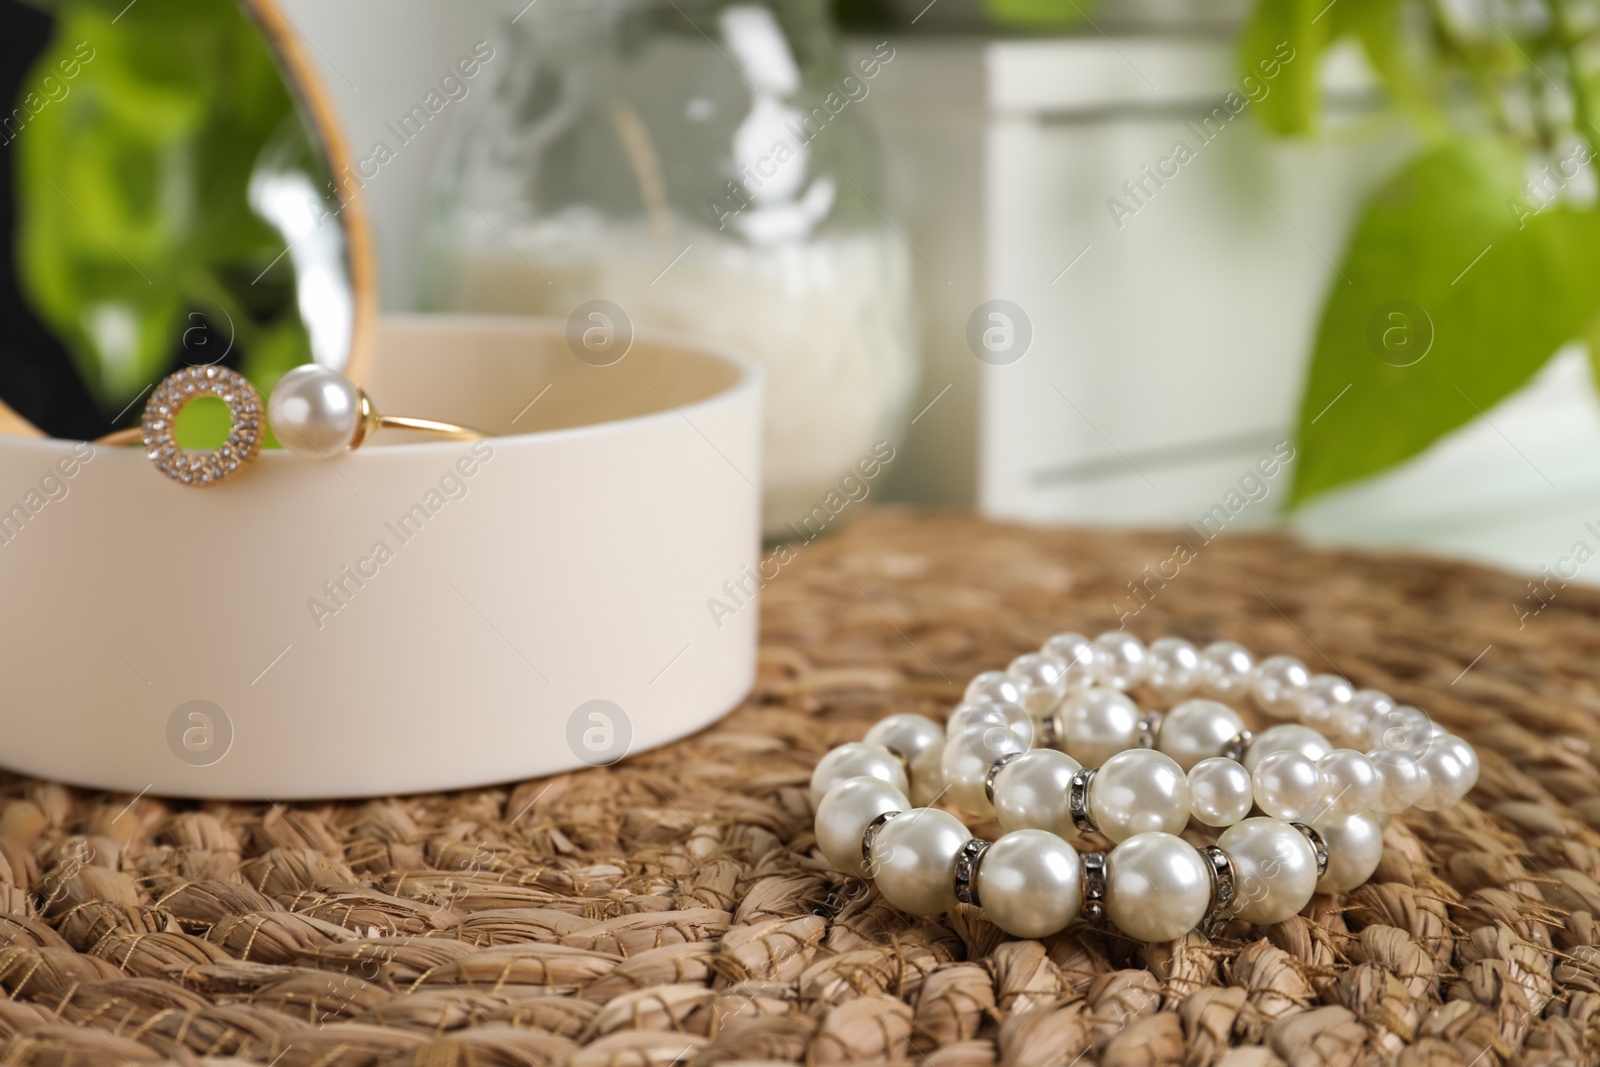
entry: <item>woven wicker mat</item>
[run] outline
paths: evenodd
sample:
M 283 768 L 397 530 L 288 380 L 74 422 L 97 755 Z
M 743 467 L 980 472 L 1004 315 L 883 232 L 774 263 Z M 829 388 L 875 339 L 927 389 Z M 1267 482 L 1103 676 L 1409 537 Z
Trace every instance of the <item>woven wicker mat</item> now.
M 1134 606 L 1126 583 L 1172 555 L 1171 535 L 1031 530 L 887 511 L 867 514 L 843 535 L 801 547 L 765 591 L 761 681 L 746 704 L 715 729 L 608 769 L 453 795 L 336 804 L 198 805 L 94 794 L 13 778 L 0 798 L 1 1054 L 6 1062 L 63 1065 L 230 1058 L 290 1067 L 359 1067 L 370 1064 L 609 1064 L 880 1061 L 916 1064 L 1480 1064 L 1600 1063 L 1600 835 L 1600 779 L 1594 760 L 1600 693 L 1600 592 L 1549 586 L 1537 617 L 1524 580 L 1469 566 L 1418 558 L 1316 551 L 1267 535 L 1212 542 L 1126 622 L 1141 637 L 1236 638 L 1262 653 L 1285 651 L 1416 704 L 1481 746 L 1483 778 L 1467 806 L 1393 822 L 1376 880 L 1346 897 L 1317 897 L 1302 916 L 1274 928 L 1145 948 L 1084 926 L 1039 943 L 1008 939 L 972 912 L 912 922 L 815 855 L 804 788 L 816 757 L 894 709 L 945 713 L 967 679 L 1068 628 L 1097 633 Z

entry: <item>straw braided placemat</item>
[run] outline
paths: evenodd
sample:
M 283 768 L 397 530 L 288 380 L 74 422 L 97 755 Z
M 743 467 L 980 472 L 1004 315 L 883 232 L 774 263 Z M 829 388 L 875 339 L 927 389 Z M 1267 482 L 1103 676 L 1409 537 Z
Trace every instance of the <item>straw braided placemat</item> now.
M 804 788 L 817 756 L 895 709 L 944 714 L 972 673 L 1002 664 L 1060 629 L 1104 630 L 1143 567 L 1172 556 L 1171 535 L 1039 531 L 879 511 L 835 539 L 802 546 L 765 592 L 762 674 L 754 695 L 722 724 L 686 742 L 600 770 L 464 794 L 337 804 L 197 805 L 85 793 L 24 779 L 7 782 L 0 804 L 0 1057 L 9 1063 L 110 1066 L 167 1059 L 234 1058 L 289 1067 L 884 1060 L 916 1064 L 1480 1064 L 1600 1063 L 1599 837 L 1600 592 L 1550 586 L 1542 613 L 1517 626 L 1524 581 L 1469 565 L 1308 549 L 1272 536 L 1239 537 L 1208 544 L 1127 623 L 1141 637 L 1234 638 L 1263 654 L 1285 651 L 1416 704 L 1479 745 L 1485 769 L 1470 806 L 1392 823 L 1377 879 L 1344 898 L 1317 897 L 1304 915 L 1278 927 L 1146 949 L 1080 926 L 1042 943 L 1009 940 L 972 912 L 912 922 L 815 855 Z

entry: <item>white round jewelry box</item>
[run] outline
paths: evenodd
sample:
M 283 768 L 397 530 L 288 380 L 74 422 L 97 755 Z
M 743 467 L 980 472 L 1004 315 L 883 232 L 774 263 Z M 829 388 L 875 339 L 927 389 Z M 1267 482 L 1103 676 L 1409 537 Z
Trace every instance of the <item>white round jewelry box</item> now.
M 142 451 L 47 439 L 0 437 L 0 663 L 6 679 L 0 766 L 84 786 L 165 795 L 253 800 L 359 796 L 471 787 L 602 764 L 692 733 L 735 707 L 755 677 L 756 611 L 713 617 L 706 601 L 759 559 L 761 378 L 755 367 L 687 343 L 641 335 L 619 363 L 596 368 L 572 354 L 561 322 L 477 316 L 414 316 L 384 320 L 365 387 L 385 408 L 483 428 L 496 437 L 443 443 L 388 430 L 372 444 L 330 460 L 264 452 L 244 475 L 200 490 L 161 476 Z

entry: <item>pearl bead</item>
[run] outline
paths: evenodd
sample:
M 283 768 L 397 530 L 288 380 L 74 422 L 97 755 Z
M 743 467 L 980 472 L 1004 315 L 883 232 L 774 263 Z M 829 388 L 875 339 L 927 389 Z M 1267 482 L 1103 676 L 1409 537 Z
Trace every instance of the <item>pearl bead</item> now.
M 1355 689 L 1346 679 L 1334 674 L 1320 674 L 1311 678 L 1305 687 L 1294 695 L 1294 704 L 1301 718 L 1306 724 L 1319 729 L 1329 729 L 1333 723 L 1338 710 L 1350 703 L 1355 695 Z
M 1212 757 L 1199 762 L 1188 772 L 1191 812 L 1196 820 L 1208 826 L 1226 828 L 1246 818 L 1254 803 L 1252 775 L 1237 761 L 1224 757 Z
M 1311 824 L 1323 839 L 1328 851 L 1327 869 L 1316 885 L 1317 891 L 1327 893 L 1349 891 L 1365 883 L 1376 870 L 1383 854 L 1383 830 L 1376 819 L 1366 814 L 1345 816 L 1327 812 Z
M 1023 692 L 1022 684 L 1005 672 L 999 671 L 985 671 L 976 676 L 967 686 L 962 703 L 981 704 L 997 700 L 1018 704 L 1022 704 Z
M 834 748 L 819 761 L 811 778 L 810 789 L 813 803 L 817 805 L 833 786 L 847 779 L 862 776 L 875 778 L 888 783 L 904 795 L 910 788 L 905 769 L 900 759 L 883 746 L 864 742 L 852 742 Z
M 1201 654 L 1199 673 L 1202 689 L 1211 696 L 1223 700 L 1237 700 L 1250 693 L 1254 678 L 1255 661 L 1251 653 L 1240 644 L 1230 641 L 1219 641 L 1208 645 Z
M 1008 667 L 1007 675 L 1023 684 L 1023 698 L 1020 703 L 1033 717 L 1041 717 L 1052 712 L 1065 696 L 1066 688 L 1065 681 L 1066 663 L 1055 656 L 1043 653 L 1028 653 L 1014 659 Z
M 1361 689 L 1355 693 L 1350 702 L 1350 708 L 1369 719 L 1375 715 L 1394 707 L 1397 703 L 1394 699 L 1384 692 L 1373 689 Z
M 979 705 L 962 704 L 953 711 L 946 725 L 947 737 L 953 737 L 966 731 L 972 724 L 981 723 L 1009 730 L 1016 734 L 1026 748 L 1032 745 L 1035 731 L 1034 720 L 1021 705 L 1003 701 L 992 701 Z
M 1028 744 L 1009 728 L 989 722 L 974 721 L 947 741 L 941 765 L 945 784 L 945 795 L 952 804 L 971 815 L 985 817 L 994 815 L 994 809 L 987 796 L 986 779 L 993 765 L 1006 755 L 1028 751 Z
M 1461 739 L 1448 734 L 1430 742 L 1424 752 L 1418 757 L 1418 766 L 1426 775 L 1430 784 L 1427 792 L 1416 803 L 1416 807 L 1429 811 L 1442 810 L 1459 802 L 1469 793 L 1479 776 L 1480 764 L 1474 748 Z
M 1178 835 L 1187 825 L 1190 813 L 1188 782 L 1182 768 L 1168 756 L 1154 750 L 1130 749 L 1112 756 L 1098 770 L 1091 781 L 1087 799 L 1091 816 L 1101 833 L 1114 843 L 1122 843 L 1137 834 L 1157 831 Z
M 1080 633 L 1064 632 L 1051 637 L 1042 647 L 1041 651 L 1059 658 L 1067 665 L 1063 681 L 1068 692 L 1082 690 L 1093 684 L 1093 647 L 1089 639 Z
M 1166 715 L 1160 729 L 1157 748 L 1188 770 L 1204 759 L 1220 755 L 1225 745 L 1244 729 L 1244 722 L 1234 710 L 1216 700 L 1196 699 L 1179 704 Z
M 1192 690 L 1199 681 L 1199 652 L 1189 641 L 1176 637 L 1163 637 L 1149 645 L 1147 681 L 1156 692 L 1168 698 L 1175 698 Z
M 1229 912 L 1248 923 L 1263 925 L 1279 923 L 1300 912 L 1313 896 L 1318 878 L 1315 850 L 1303 834 L 1287 822 L 1276 819 L 1256 817 L 1245 820 L 1225 830 L 1218 840 L 1218 846 L 1228 855 L 1234 867 L 1235 901 Z
M 1410 808 L 1428 792 L 1429 780 L 1413 755 L 1382 749 L 1375 749 L 1367 754 L 1381 775 L 1383 786 L 1378 803 L 1374 805 L 1375 810 L 1387 813 L 1400 813 Z
M 1383 778 L 1376 765 L 1363 753 L 1350 749 L 1335 749 L 1320 758 L 1316 763 L 1322 782 L 1322 805 L 1324 809 L 1338 815 L 1357 815 L 1371 810 L 1382 800 Z
M 1098 685 L 1125 690 L 1133 687 L 1145 679 L 1147 668 L 1147 651 L 1143 643 L 1135 636 L 1124 631 L 1108 631 L 1097 636 L 1093 643 L 1091 671 Z
M 1194 847 L 1180 837 L 1160 832 L 1137 835 L 1116 846 L 1107 856 L 1105 913 L 1113 924 L 1131 938 L 1149 943 L 1169 942 L 1193 929 L 1204 917 L 1210 905 L 1212 890 L 1208 865 Z
M 1378 690 L 1364 689 L 1356 692 L 1350 702 L 1336 710 L 1331 728 L 1333 735 L 1360 747 L 1368 746 L 1368 728 L 1372 718 L 1396 706 L 1394 700 L 1386 694 Z
M 1416 756 L 1422 754 L 1432 736 L 1432 722 L 1421 710 L 1408 705 L 1398 705 L 1373 716 L 1368 725 L 1368 742 L 1374 748 L 1384 749 Z
M 945 787 L 942 765 L 945 743 L 922 752 L 909 766 L 910 788 L 909 796 L 913 804 L 919 807 L 933 806 L 944 793 Z
M 995 775 L 994 804 L 999 824 L 1008 831 L 1027 829 L 1045 830 L 1070 840 L 1079 834 L 1069 809 L 1068 796 L 1072 777 L 1082 767 L 1078 761 L 1065 753 L 1050 749 L 1032 749 L 1007 764 Z
M 1067 751 L 1086 766 L 1100 766 L 1113 755 L 1133 746 L 1137 738 L 1140 713 L 1133 701 L 1119 690 L 1097 686 L 1069 697 L 1057 712 L 1058 734 Z
M 925 792 L 928 804 L 944 787 L 944 780 L 939 774 L 939 763 L 944 757 L 944 727 L 924 715 L 914 715 L 908 712 L 882 719 L 861 739 L 869 744 L 881 745 L 903 759 L 910 782 L 909 796 L 914 802 Z
M 912 765 L 924 752 L 934 748 L 942 749 L 945 741 L 945 730 L 935 721 L 925 716 L 908 713 L 902 713 L 889 716 L 875 724 L 864 737 L 864 742 L 881 745 L 901 757 L 907 765 Z
M 868 826 L 883 813 L 906 811 L 910 806 L 906 797 L 891 785 L 876 778 L 859 777 L 844 780 L 828 791 L 816 808 L 815 833 L 820 851 L 837 869 L 859 877 L 867 877 L 867 870 L 862 849 L 862 839 Z
M 1280 718 L 1285 718 L 1295 713 L 1294 700 L 1297 693 L 1310 682 L 1310 674 L 1304 664 L 1295 657 L 1280 655 L 1265 659 L 1256 669 L 1252 685 L 1252 694 L 1259 707 L 1270 715 Z
M 1056 835 L 1039 829 L 1024 829 L 1004 834 L 986 850 L 979 865 L 977 883 L 979 901 L 988 920 L 1011 935 L 1023 938 L 1041 938 L 1062 930 L 1077 916 L 1082 896 L 1081 865 L 1076 849 Z
M 918 808 L 889 820 L 876 834 L 871 849 L 871 874 L 884 899 L 901 910 L 918 915 L 936 915 L 952 910 L 956 903 L 953 884 L 954 865 L 961 848 L 972 837 L 965 825 L 953 815 L 935 808 Z
M 1321 733 L 1309 727 L 1292 723 L 1285 723 L 1267 729 L 1254 739 L 1245 755 L 1244 765 L 1252 771 L 1266 755 L 1280 750 L 1296 751 L 1314 761 L 1331 751 L 1332 746 Z
M 267 413 L 270 428 L 284 448 L 302 455 L 327 456 L 348 450 L 362 421 L 361 393 L 357 386 L 336 370 L 315 364 L 302 364 L 284 374 L 270 393 Z
M 1257 806 L 1268 815 L 1279 819 L 1297 821 L 1305 819 L 1318 810 L 1322 793 L 1322 783 L 1317 764 L 1298 752 L 1283 750 L 1266 755 L 1253 770 L 1253 791 Z

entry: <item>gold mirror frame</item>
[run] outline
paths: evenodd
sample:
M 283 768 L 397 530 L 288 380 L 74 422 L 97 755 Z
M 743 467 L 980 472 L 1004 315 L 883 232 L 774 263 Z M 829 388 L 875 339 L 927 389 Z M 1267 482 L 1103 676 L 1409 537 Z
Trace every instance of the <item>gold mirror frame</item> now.
M 359 385 L 364 379 L 375 338 L 378 305 L 376 271 L 369 221 L 359 185 L 352 183 L 349 188 L 339 182 L 339 174 L 349 172 L 354 161 L 330 93 L 303 46 L 301 35 L 279 8 L 275 0 L 238 0 L 240 7 L 255 18 L 282 65 L 285 83 L 303 109 L 305 119 L 324 155 L 341 207 L 339 217 L 344 230 L 346 264 L 352 299 L 351 343 L 344 373 Z M 46 438 L 50 437 L 0 399 L 0 435 Z

